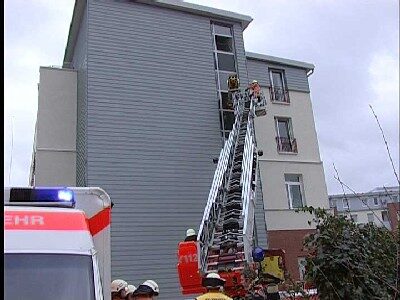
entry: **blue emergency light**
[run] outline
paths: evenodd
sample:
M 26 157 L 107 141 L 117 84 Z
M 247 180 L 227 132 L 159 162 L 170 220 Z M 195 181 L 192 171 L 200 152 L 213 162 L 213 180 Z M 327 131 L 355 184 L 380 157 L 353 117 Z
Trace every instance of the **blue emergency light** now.
M 42 187 L 36 188 L 11 188 L 9 201 L 13 203 L 34 203 L 39 204 L 41 203 L 50 205 L 52 204 L 56 205 L 60 205 L 75 206 L 74 192 L 72 190 L 62 187 Z

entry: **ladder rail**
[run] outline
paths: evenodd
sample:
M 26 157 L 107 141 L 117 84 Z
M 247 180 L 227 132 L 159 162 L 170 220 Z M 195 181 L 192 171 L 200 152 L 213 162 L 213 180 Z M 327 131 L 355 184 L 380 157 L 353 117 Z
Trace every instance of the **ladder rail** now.
M 199 270 L 203 273 L 213 270 L 217 267 L 226 265 L 229 259 L 228 265 L 237 262 L 241 265 L 252 262 L 252 248 L 256 244 L 254 232 L 255 226 L 255 205 L 257 181 L 257 168 L 258 162 L 254 122 L 254 117 L 266 114 L 262 111 L 265 104 L 265 99 L 262 94 L 246 89 L 243 95 L 240 90 L 233 91 L 232 98 L 234 103 L 235 119 L 234 125 L 221 151 L 201 223 L 197 239 L 199 245 L 198 250 L 198 262 Z M 244 260 L 232 261 L 236 252 L 241 253 Z M 234 252 L 228 252 L 234 247 Z
M 254 220 L 254 209 L 255 187 L 253 191 L 252 180 L 252 176 L 254 169 L 254 161 L 253 157 L 255 149 L 254 130 L 253 122 L 254 118 L 254 101 L 251 101 L 247 125 L 243 161 L 243 171 L 241 175 L 241 180 L 243 188 L 242 191 L 242 198 L 243 204 L 242 215 L 244 219 L 243 224 L 243 235 L 245 258 L 247 262 L 252 261 L 251 251 L 253 244 Z
M 218 220 L 222 202 L 223 202 L 225 186 L 229 176 L 227 171 L 229 170 L 233 162 L 232 160 L 234 148 L 238 135 L 239 128 L 241 120 L 241 115 L 243 103 L 241 95 L 235 93 L 233 97 L 235 109 L 235 122 L 227 140 L 223 148 L 220 153 L 216 170 L 214 174 L 213 182 L 210 191 L 199 230 L 197 241 L 199 242 L 198 257 L 199 269 L 205 272 L 206 266 L 208 249 L 213 239 L 213 234 L 215 226 Z

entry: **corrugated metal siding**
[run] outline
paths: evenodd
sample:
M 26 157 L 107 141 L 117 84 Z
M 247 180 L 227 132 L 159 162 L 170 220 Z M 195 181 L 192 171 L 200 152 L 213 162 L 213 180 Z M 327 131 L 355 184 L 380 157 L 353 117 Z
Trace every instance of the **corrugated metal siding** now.
M 85 186 L 86 180 L 86 168 L 87 146 L 86 132 L 87 128 L 86 124 L 87 120 L 87 8 L 85 8 L 82 18 L 79 32 L 73 56 L 72 67 L 77 70 L 77 140 L 76 146 L 77 150 L 76 167 L 76 182 L 77 186 Z
M 257 60 L 251 59 L 247 59 L 247 64 L 248 70 L 249 80 L 258 80 L 261 86 L 266 86 L 270 87 L 269 68 L 284 69 L 288 88 L 289 90 L 305 92 L 310 92 L 306 70 L 304 69 L 293 67 L 274 64 L 264 61 Z
M 218 157 L 221 147 L 219 124 L 210 29 L 210 21 L 206 18 L 185 13 L 138 3 L 103 1 L 90 1 L 89 11 L 88 130 L 88 185 L 101 186 L 109 193 L 114 203 L 112 229 L 112 277 L 124 279 L 136 285 L 147 279 L 154 279 L 159 283 L 161 292 L 160 299 L 182 299 L 178 282 L 176 266 L 176 255 L 177 245 L 184 237 L 186 229 L 191 227 L 197 229 L 201 220 L 215 168 L 211 158 Z

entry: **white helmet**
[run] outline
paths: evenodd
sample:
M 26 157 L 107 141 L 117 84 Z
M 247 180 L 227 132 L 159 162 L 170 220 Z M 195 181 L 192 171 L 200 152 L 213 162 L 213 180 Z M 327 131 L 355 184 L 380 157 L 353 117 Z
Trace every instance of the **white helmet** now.
M 255 84 L 253 83 L 258 83 L 258 81 L 257 80 L 253 80 L 252 83 Z
M 197 234 L 196 233 L 194 229 L 188 229 L 186 232 L 186 237 L 192 236 Z
M 219 274 L 213 272 L 208 274 L 207 274 L 205 278 L 203 278 L 202 283 L 202 285 L 208 289 L 214 288 L 212 289 L 223 287 L 225 283 L 225 279 L 221 278 Z
M 135 292 L 136 288 L 134 285 L 128 285 L 127 288 L 127 292 L 126 294 L 128 295 Z
M 207 274 L 206 278 L 210 278 L 219 279 L 225 281 L 224 279 L 220 277 L 221 276 L 217 273 L 212 273 L 214 272 Z
M 141 285 L 147 286 L 151 288 L 155 296 L 159 295 L 159 289 L 158 285 L 155 281 L 151 280 L 147 280 Z
M 121 279 L 117 279 L 113 281 L 112 280 L 111 287 L 111 291 L 112 293 L 115 292 L 117 293 L 122 291 L 123 298 L 124 297 L 125 297 L 127 293 L 128 289 L 128 283 L 125 281 Z

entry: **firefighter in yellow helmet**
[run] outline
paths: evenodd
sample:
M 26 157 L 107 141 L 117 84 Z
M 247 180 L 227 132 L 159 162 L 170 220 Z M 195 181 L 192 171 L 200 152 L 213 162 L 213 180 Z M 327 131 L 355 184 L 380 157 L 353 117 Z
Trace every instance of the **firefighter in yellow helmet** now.
M 225 280 L 220 277 L 217 273 L 209 273 L 203 280 L 202 285 L 207 288 L 207 293 L 204 294 L 196 298 L 196 300 L 234 300 L 221 292 L 221 290 L 225 284 Z

